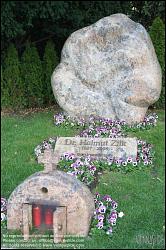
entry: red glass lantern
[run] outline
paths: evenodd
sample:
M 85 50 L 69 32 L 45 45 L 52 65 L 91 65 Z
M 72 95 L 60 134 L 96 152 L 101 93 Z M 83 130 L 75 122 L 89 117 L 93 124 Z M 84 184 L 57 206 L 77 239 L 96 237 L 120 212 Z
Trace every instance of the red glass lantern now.
M 52 227 L 53 225 L 53 210 L 49 208 L 45 210 L 44 218 L 44 222 L 47 227 Z
M 41 226 L 42 215 L 41 211 L 41 207 L 37 205 L 35 205 L 32 210 L 33 214 L 33 225 L 38 228 L 39 227 Z

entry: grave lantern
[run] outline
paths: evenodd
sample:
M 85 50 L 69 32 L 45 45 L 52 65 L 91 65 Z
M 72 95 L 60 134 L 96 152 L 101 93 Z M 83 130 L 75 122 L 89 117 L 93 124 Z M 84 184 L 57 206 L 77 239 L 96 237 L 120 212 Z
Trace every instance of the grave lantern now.
M 86 185 L 64 172 L 56 170 L 50 171 L 42 171 L 34 174 L 28 178 L 15 189 L 9 198 L 8 202 L 7 217 L 7 226 L 8 230 L 17 230 L 21 229 L 25 240 L 29 240 L 30 230 L 34 227 L 40 230 L 47 229 L 53 230 L 54 242 L 57 243 L 63 241 L 64 236 L 68 234 L 78 236 L 87 236 L 88 234 L 91 221 L 94 211 L 94 202 L 92 194 Z

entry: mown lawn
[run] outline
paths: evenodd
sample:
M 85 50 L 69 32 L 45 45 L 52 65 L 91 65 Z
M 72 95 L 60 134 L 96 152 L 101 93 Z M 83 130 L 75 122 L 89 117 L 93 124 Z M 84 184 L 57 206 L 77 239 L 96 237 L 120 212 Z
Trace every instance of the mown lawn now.
M 125 174 L 112 172 L 105 172 L 100 179 L 98 186 L 93 190 L 103 194 L 109 194 L 119 203 L 119 210 L 124 212 L 125 216 L 119 220 L 116 231 L 111 239 L 100 231 L 96 236 L 86 238 L 84 244 L 84 248 L 99 249 L 164 249 L 164 228 L 165 222 L 164 213 L 165 209 L 164 204 L 164 185 L 165 181 L 164 176 L 165 171 L 164 158 L 164 140 L 165 136 L 164 123 L 164 111 L 156 111 L 159 116 L 159 120 L 156 127 L 150 129 L 145 131 L 139 131 L 133 134 L 142 139 L 154 144 L 156 153 L 155 167 L 144 170 L 137 170 L 133 172 Z M 48 111 L 31 114 L 27 116 L 16 116 L 3 115 L 1 121 L 1 162 L 1 184 L 1 196 L 8 198 L 14 188 L 32 174 L 43 169 L 43 166 L 37 164 L 33 153 L 35 146 L 51 136 L 74 136 L 79 130 L 70 127 L 66 128 L 55 127 L 53 124 L 53 111 Z

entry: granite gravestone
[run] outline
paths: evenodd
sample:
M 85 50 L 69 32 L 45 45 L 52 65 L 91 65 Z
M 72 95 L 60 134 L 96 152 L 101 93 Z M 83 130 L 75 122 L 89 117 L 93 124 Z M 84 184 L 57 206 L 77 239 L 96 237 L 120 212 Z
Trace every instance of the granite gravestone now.
M 160 95 L 162 78 L 161 70 L 152 42 L 148 33 L 142 25 L 133 21 L 127 16 L 123 14 L 114 14 L 103 18 L 91 25 L 76 31 L 70 35 L 64 45 L 61 56 L 61 62 L 55 69 L 52 75 L 52 86 L 54 94 L 56 100 L 66 113 L 73 117 L 78 118 L 82 117 L 86 119 L 91 115 L 114 119 L 125 120 L 129 125 L 143 120 L 147 110 L 150 105 L 157 101 Z

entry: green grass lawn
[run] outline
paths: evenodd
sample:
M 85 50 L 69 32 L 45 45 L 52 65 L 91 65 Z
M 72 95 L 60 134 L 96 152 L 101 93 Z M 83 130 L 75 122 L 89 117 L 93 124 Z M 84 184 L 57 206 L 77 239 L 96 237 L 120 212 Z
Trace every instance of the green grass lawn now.
M 126 174 L 111 172 L 106 172 L 100 178 L 98 186 L 93 190 L 103 194 L 110 194 L 119 204 L 119 211 L 123 211 L 125 215 L 123 218 L 118 220 L 117 228 L 111 239 L 100 231 L 97 235 L 87 237 L 84 242 L 85 248 L 100 249 L 164 249 L 164 231 L 163 226 L 165 225 L 164 216 L 164 185 L 165 181 L 164 176 L 165 171 L 164 160 L 164 131 L 164 111 L 158 111 L 159 119 L 157 126 L 145 131 L 139 131 L 135 133 L 130 133 L 130 135 L 134 135 L 155 145 L 156 157 L 154 169 L 138 170 Z M 8 198 L 13 190 L 30 175 L 43 169 L 43 166 L 37 164 L 33 153 L 35 146 L 51 136 L 74 136 L 79 130 L 72 128 L 62 128 L 53 126 L 53 111 L 48 111 L 31 114 L 27 116 L 3 116 L 1 120 L 1 130 L 2 134 L 1 139 L 1 174 L 1 196 Z

